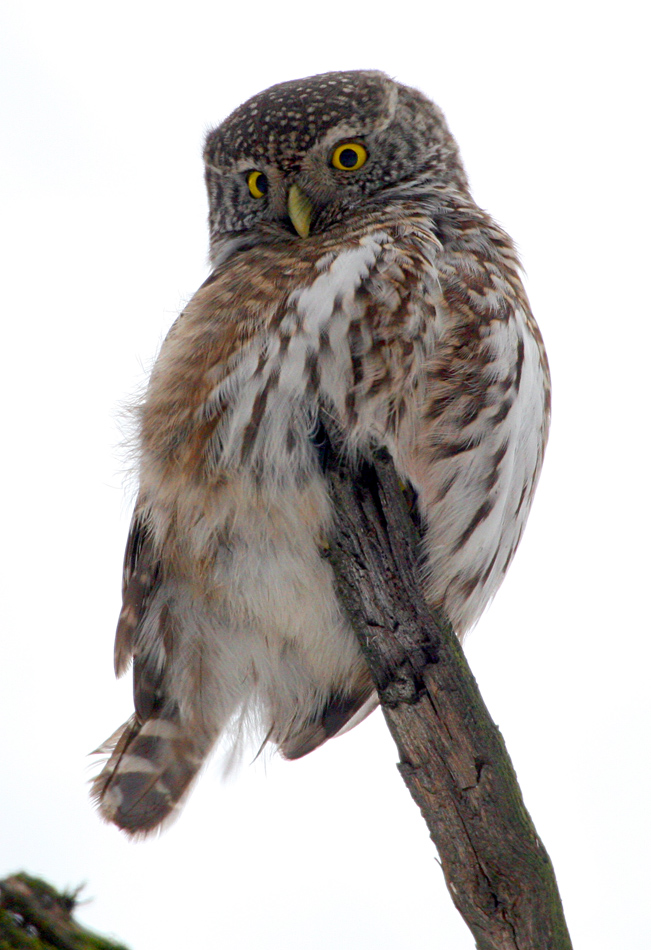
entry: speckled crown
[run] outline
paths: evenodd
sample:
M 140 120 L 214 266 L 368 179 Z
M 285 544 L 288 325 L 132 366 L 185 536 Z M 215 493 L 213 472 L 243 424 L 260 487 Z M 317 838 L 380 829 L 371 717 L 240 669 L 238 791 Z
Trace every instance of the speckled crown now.
M 258 157 L 273 161 L 279 160 L 290 151 L 297 156 L 304 154 L 334 126 L 353 126 L 361 132 L 375 131 L 389 124 L 393 116 L 398 87 L 384 73 L 377 71 L 350 71 L 321 74 L 305 79 L 290 81 L 273 86 L 243 103 L 206 137 L 205 158 L 208 163 L 235 163 L 244 157 Z

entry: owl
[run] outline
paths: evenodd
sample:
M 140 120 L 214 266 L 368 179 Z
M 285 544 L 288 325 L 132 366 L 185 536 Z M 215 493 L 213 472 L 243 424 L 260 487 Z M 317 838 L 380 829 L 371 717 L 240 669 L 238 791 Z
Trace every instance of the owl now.
M 525 525 L 543 460 L 550 415 L 550 382 L 544 346 L 520 279 L 517 255 L 509 236 L 473 201 L 458 149 L 440 110 L 422 94 L 372 70 L 329 73 L 274 86 L 243 104 L 206 138 L 204 157 L 209 206 L 211 272 L 166 337 L 137 413 L 139 490 L 124 559 L 123 602 L 114 647 L 118 676 L 132 663 L 135 713 L 102 747 L 108 758 L 92 787 L 102 816 L 130 834 L 148 833 L 174 814 L 218 739 L 231 744 L 233 754 L 254 736 L 295 760 L 360 721 L 378 704 L 373 681 L 335 589 L 332 570 L 325 554 L 335 515 L 324 468 L 318 421 L 325 414 L 341 434 L 341 452 L 351 461 L 378 447 L 389 453 L 403 485 L 413 492 L 422 529 L 422 586 L 429 604 L 444 611 L 460 638 L 473 625 L 505 576 Z

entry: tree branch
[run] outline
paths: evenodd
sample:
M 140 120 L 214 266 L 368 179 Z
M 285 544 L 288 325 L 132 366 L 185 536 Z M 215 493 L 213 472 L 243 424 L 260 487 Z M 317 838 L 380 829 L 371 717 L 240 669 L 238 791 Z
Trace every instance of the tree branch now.
M 552 865 L 527 811 L 502 736 L 490 717 L 458 641 L 446 619 L 425 603 L 418 564 L 420 533 L 417 518 L 410 510 L 388 452 L 380 450 L 357 466 L 336 452 L 328 452 L 325 466 L 337 519 L 327 556 L 334 571 L 338 595 L 361 644 L 379 694 L 383 712 L 400 754 L 398 769 L 422 813 L 438 851 L 451 898 L 473 934 L 478 950 L 572 950 Z M 331 421 L 322 413 L 321 426 L 333 447 L 342 441 Z

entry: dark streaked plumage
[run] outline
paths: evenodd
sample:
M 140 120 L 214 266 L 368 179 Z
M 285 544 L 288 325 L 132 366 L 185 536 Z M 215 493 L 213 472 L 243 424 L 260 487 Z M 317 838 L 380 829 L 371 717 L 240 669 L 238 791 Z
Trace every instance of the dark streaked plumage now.
M 205 758 L 229 724 L 237 746 L 243 742 L 245 724 L 263 742 L 273 742 L 289 759 L 304 755 L 369 712 L 377 702 L 368 671 L 334 591 L 330 567 L 323 556 L 333 515 L 323 473 L 324 449 L 316 424 L 318 411 L 330 413 L 345 435 L 345 450 L 354 453 L 372 444 L 384 446 L 416 500 L 423 529 L 424 588 L 431 603 L 443 608 L 462 637 L 497 590 L 519 542 L 539 475 L 549 423 L 549 378 L 544 349 L 518 274 L 518 261 L 509 237 L 472 200 L 458 150 L 440 111 L 421 94 L 375 72 L 332 73 L 273 87 L 236 109 L 207 139 L 205 151 L 213 272 L 169 332 L 139 411 L 140 490 L 125 559 L 124 605 L 116 637 L 116 670 L 120 674 L 133 659 L 135 715 L 106 745 L 110 758 L 93 785 L 102 815 L 131 833 L 150 831 L 174 811 Z

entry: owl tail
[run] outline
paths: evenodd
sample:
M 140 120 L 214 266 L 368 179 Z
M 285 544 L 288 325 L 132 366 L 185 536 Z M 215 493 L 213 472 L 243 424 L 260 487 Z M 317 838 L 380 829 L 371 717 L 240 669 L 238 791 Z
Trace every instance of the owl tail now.
M 102 817 L 132 835 L 145 834 L 153 830 L 172 817 L 199 771 L 212 743 L 206 740 L 196 728 L 183 727 L 177 708 L 167 714 L 161 709 L 142 723 L 134 715 L 96 751 L 109 754 L 108 760 L 92 784 L 92 793 Z

